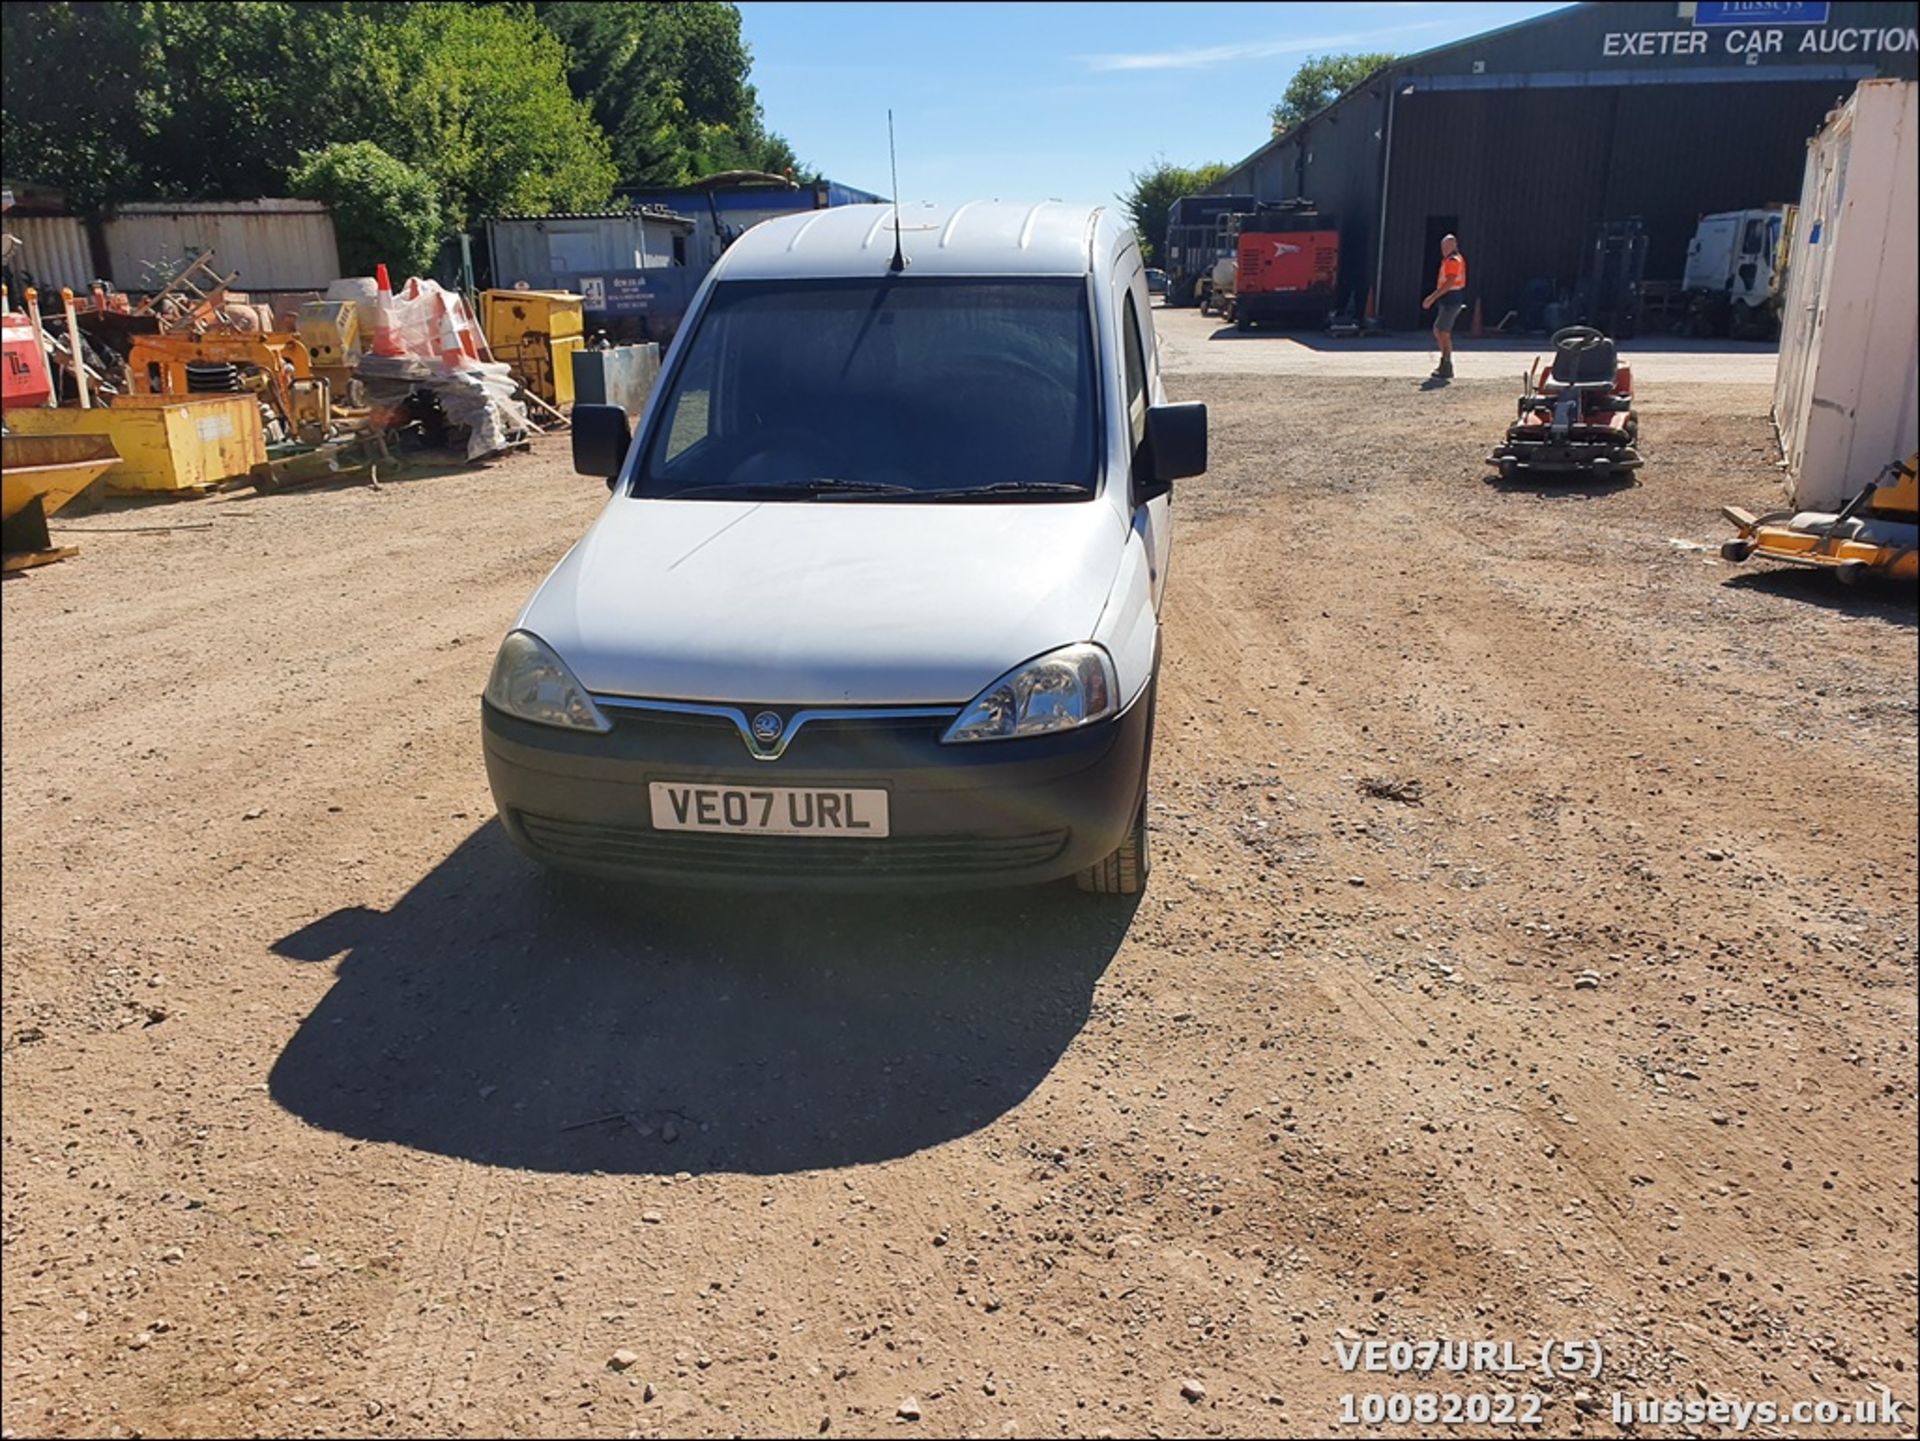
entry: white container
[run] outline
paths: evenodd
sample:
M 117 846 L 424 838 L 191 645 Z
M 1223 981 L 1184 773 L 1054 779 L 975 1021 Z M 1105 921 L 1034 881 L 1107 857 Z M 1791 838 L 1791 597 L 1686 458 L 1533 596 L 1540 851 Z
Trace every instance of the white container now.
M 635 271 L 684 263 L 686 239 L 696 227 L 683 217 L 638 210 L 611 212 L 549 215 L 538 217 L 488 219 L 487 224 L 494 280 L 501 289 L 525 280 L 532 288 L 555 288 L 578 291 L 577 277 L 613 271 Z
M 1810 142 L 1783 316 L 1773 404 L 1787 465 L 1789 492 L 1802 509 L 1834 510 L 1920 444 L 1920 307 L 1916 297 L 1917 176 L 1920 172 L 1915 81 L 1864 80 Z

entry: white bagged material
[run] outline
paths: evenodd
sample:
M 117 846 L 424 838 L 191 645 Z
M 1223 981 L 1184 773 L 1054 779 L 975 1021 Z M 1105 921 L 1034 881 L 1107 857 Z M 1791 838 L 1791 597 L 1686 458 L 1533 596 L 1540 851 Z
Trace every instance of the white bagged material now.
M 498 451 L 525 435 L 529 428 L 526 412 L 513 395 L 517 387 L 508 365 L 478 359 L 478 332 L 461 296 L 431 281 L 414 278 L 395 295 L 372 297 L 372 327 L 363 329 L 364 351 L 356 371 L 377 401 L 392 403 L 402 399 L 410 388 L 433 390 L 450 424 L 469 427 L 467 455 L 470 460 Z M 361 302 L 357 280 L 354 291 L 336 297 Z

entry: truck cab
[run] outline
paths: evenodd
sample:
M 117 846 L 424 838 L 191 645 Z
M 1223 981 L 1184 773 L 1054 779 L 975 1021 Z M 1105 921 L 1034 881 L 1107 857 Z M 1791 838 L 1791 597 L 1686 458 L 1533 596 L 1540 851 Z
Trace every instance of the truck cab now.
M 1783 204 L 1703 215 L 1689 244 L 1682 284 L 1690 303 L 1687 327 L 1689 333 L 1767 339 L 1778 335 L 1779 308 L 1784 297 L 1786 262 L 1796 207 Z

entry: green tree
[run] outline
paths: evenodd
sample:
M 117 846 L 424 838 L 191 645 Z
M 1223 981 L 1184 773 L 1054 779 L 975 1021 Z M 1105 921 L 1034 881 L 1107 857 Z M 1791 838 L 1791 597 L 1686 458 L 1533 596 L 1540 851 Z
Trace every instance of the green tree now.
M 525 4 L 406 4 L 383 0 L 245 0 L 217 5 L 185 0 L 119 0 L 106 4 L 37 0 L 0 6 L 0 95 L 9 175 L 58 186 L 84 206 L 151 197 L 247 198 L 284 192 L 302 155 L 363 138 L 433 178 L 447 222 L 460 226 L 486 211 L 604 204 L 615 176 L 605 135 L 568 88 L 567 51 Z
M 300 146 L 314 144 L 316 127 L 340 115 L 344 78 L 357 61 L 364 21 L 335 7 L 257 0 L 217 5 L 146 3 L 31 3 L 0 6 L 7 169 L 59 187 L 84 206 L 117 199 L 184 196 L 208 198 L 253 197 L 279 189 Z
M 377 263 L 386 262 L 397 276 L 426 273 L 434 259 L 443 231 L 438 189 L 432 178 L 392 157 L 374 143 L 365 140 L 333 145 L 307 155 L 290 177 L 294 196 L 327 202 L 332 213 L 343 269 L 350 275 L 371 275 Z
M 1400 57 L 1390 52 L 1316 56 L 1309 55 L 1287 84 L 1281 100 L 1269 109 L 1274 135 L 1284 133 L 1319 111 L 1379 70 L 1396 62 Z
M 156 116 L 152 85 L 165 66 L 160 37 L 147 5 L 0 4 L 0 103 L 4 108 L 5 163 L 8 176 L 57 186 L 83 205 L 98 203 L 118 184 L 130 185 L 136 195 L 152 184 L 145 169 Z M 86 56 L 86 83 L 78 83 L 62 57 Z
M 1119 196 L 1140 238 L 1143 257 L 1149 266 L 1160 266 L 1164 254 L 1168 210 L 1176 199 L 1205 192 L 1226 175 L 1230 168 L 1227 164 L 1216 162 L 1190 168 L 1172 165 L 1161 156 L 1146 169 L 1132 174 L 1130 189 Z
M 589 105 L 608 136 L 622 185 L 677 185 L 720 169 L 798 170 L 792 146 L 767 130 L 756 93 L 748 79 L 752 56 L 742 37 L 740 16 L 735 5 L 702 0 L 660 5 L 642 0 L 559 0 L 534 6 L 539 18 L 567 47 L 572 94 Z
M 567 87 L 567 52 L 558 39 L 518 5 L 415 4 L 404 7 L 397 20 L 380 25 L 362 74 L 371 109 L 369 133 L 387 152 L 435 178 L 449 225 L 463 229 L 482 215 L 593 207 L 606 203 L 616 176 L 606 135 Z

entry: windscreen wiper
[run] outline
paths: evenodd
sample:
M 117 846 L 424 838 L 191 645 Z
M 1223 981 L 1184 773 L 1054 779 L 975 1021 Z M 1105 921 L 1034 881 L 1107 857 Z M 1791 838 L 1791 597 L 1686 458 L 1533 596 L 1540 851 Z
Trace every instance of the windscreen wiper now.
M 1090 487 L 1070 483 L 1041 481 L 1010 481 L 958 489 L 931 491 L 924 495 L 930 501 L 951 501 L 1021 495 L 1039 496 L 1043 495 L 1084 498 L 1092 496 Z
M 810 479 L 789 488 L 817 494 L 854 493 L 896 495 L 909 495 L 917 493 L 914 487 L 893 483 L 826 477 Z
M 910 495 L 917 493 L 911 487 L 887 483 L 825 477 L 796 482 L 776 483 L 749 482 L 709 484 L 678 489 L 660 499 L 706 498 L 729 496 L 747 499 L 776 499 L 789 496 L 815 496 L 841 494 Z

